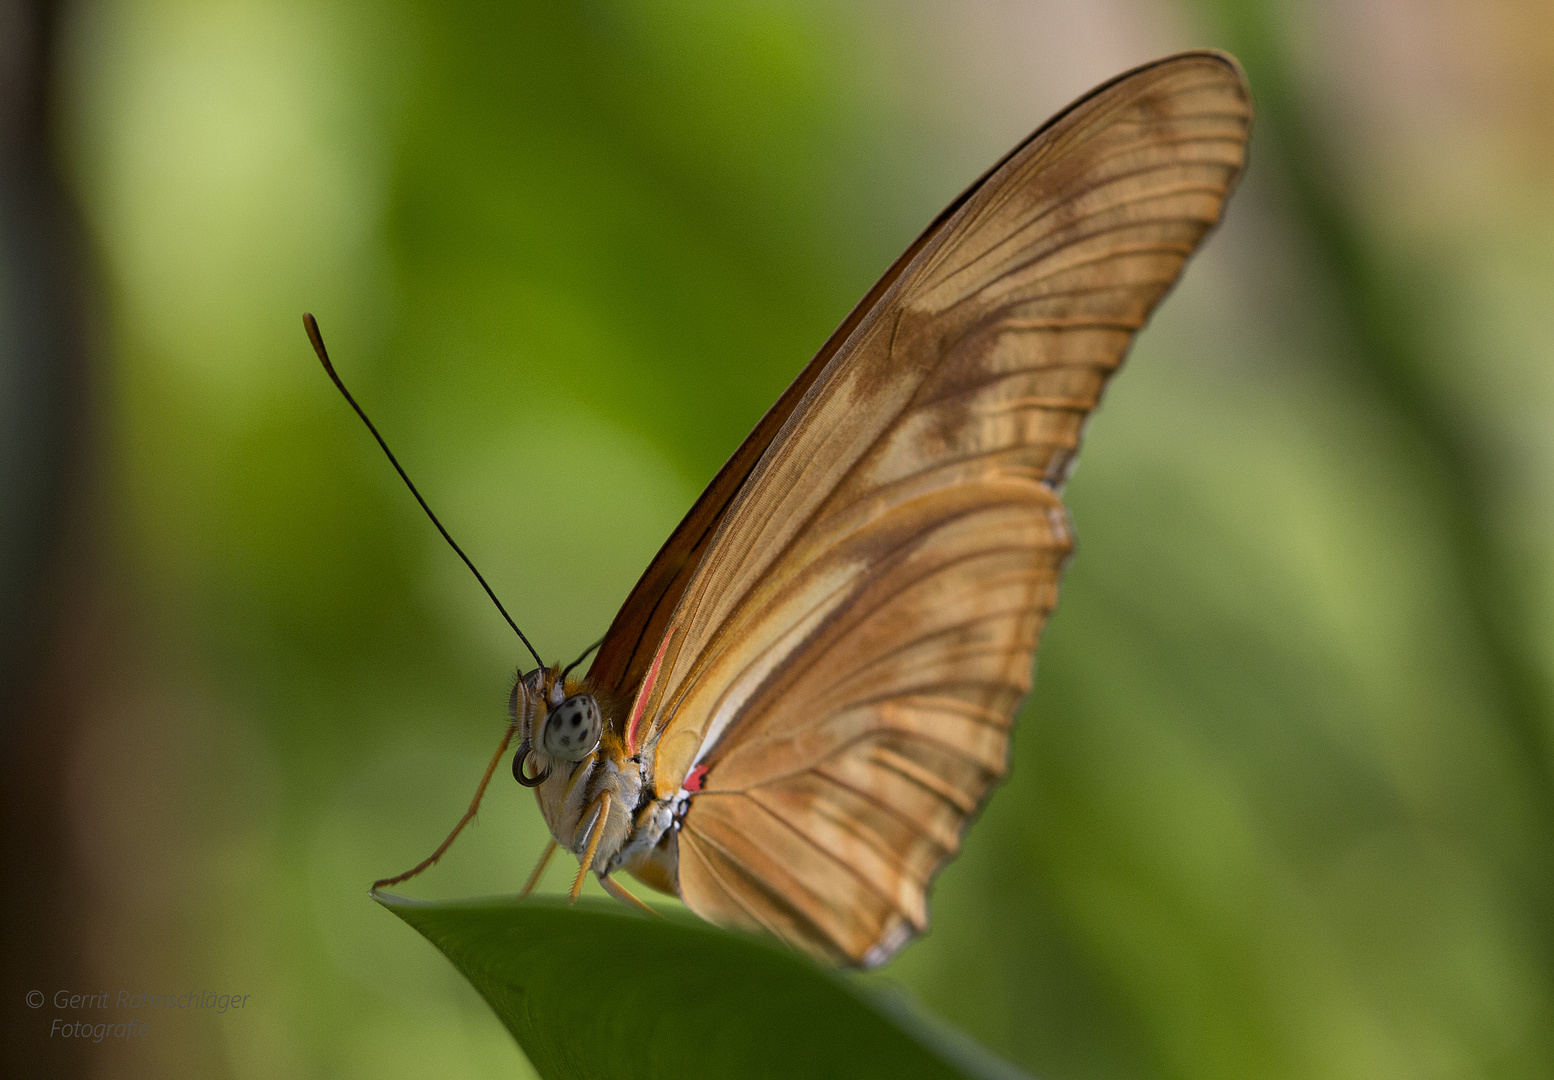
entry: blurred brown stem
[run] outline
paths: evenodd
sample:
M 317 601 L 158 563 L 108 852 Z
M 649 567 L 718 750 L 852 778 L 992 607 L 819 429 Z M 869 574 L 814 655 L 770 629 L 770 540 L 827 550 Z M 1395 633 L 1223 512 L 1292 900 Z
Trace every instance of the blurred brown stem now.
M 89 291 L 85 240 L 78 215 L 53 160 L 50 93 L 56 5 L 45 0 L 0 0 L 0 338 L 0 612 L 0 858 L 8 875 L 0 910 L 0 986 L 6 1006 L 0 1013 L 0 1037 L 7 1076 L 88 1076 L 97 1050 L 88 1040 L 49 1038 L 46 1011 L 21 1006 L 26 994 L 82 985 L 89 971 L 82 949 L 81 875 L 70 833 L 66 773 L 83 709 L 85 674 L 104 657 L 91 647 L 93 614 L 100 590 L 90 587 L 81 466 L 89 439 L 85 416 Z

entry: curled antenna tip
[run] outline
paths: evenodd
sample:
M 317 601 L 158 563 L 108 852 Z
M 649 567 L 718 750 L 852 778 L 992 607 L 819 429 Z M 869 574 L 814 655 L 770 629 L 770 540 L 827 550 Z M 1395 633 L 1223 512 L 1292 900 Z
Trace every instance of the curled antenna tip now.
M 332 368 L 327 353 L 315 316 L 306 311 L 303 315 L 303 322 L 306 333 L 320 361 L 328 368 Z

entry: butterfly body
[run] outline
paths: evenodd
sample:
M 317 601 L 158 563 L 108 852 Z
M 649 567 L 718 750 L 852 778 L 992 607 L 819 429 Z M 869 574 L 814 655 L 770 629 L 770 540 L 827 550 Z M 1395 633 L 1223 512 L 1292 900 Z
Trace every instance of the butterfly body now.
M 674 894 L 672 857 L 666 864 L 665 851 L 653 851 L 673 826 L 673 801 L 656 797 L 651 781 L 652 750 L 633 752 L 625 740 L 624 715 L 585 680 L 563 680 L 556 668 L 536 670 L 519 679 L 512 696 L 513 719 L 522 748 L 513 763 L 520 782 L 533 787 L 543 817 L 557 844 L 587 862 L 587 870 L 603 877 L 624 868 L 660 891 Z M 579 744 L 575 734 L 588 731 L 587 716 L 592 710 L 601 721 L 591 740 Z
M 1008 766 L 1010 729 L 1031 684 L 1035 653 L 1075 540 L 1060 492 L 1074 464 L 1084 425 L 1135 336 L 1218 217 L 1244 164 L 1253 110 L 1243 73 L 1230 56 L 1194 51 L 1145 65 L 1098 88 L 1037 130 L 955 200 L 886 272 L 736 450 L 647 568 L 606 634 L 584 680 L 542 666 L 519 679 L 510 702 L 515 778 L 533 789 L 555 842 L 580 860 L 574 895 L 589 871 L 618 898 L 632 900 L 611 876 L 625 870 L 716 924 L 773 935 L 827 962 L 871 967 L 928 927 L 928 889 Z

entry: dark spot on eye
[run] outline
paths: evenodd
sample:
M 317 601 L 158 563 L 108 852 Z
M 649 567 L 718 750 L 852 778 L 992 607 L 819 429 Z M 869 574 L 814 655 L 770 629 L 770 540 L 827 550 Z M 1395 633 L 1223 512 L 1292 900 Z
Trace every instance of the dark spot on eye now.
M 571 719 L 571 726 L 576 727 L 582 723 L 582 715 L 574 714 Z

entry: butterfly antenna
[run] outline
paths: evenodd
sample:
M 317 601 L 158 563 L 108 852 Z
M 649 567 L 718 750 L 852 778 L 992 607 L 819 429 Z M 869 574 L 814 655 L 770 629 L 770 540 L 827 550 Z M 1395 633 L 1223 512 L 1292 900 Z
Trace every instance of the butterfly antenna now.
M 561 674 L 561 680 L 565 680 L 566 676 L 603 643 L 605 639 L 602 637 L 596 641 L 585 649 L 581 655 L 564 669 Z
M 339 377 L 328 356 L 317 322 L 311 313 L 304 313 L 303 320 L 306 332 L 321 363 L 332 381 L 369 430 L 415 499 L 445 540 L 470 570 L 505 619 L 541 668 L 545 666 L 536 650 L 507 611 L 481 573 L 444 527 L 411 480 L 373 423 Z

